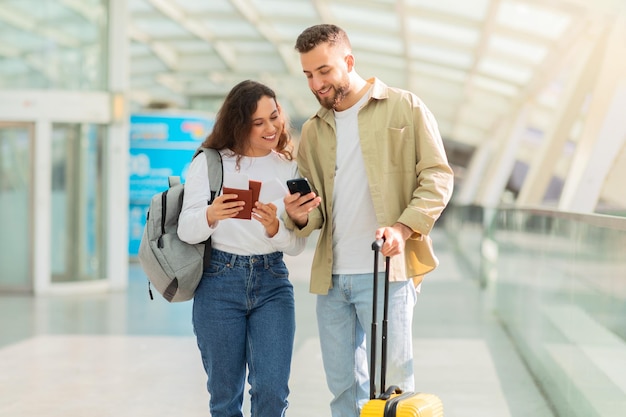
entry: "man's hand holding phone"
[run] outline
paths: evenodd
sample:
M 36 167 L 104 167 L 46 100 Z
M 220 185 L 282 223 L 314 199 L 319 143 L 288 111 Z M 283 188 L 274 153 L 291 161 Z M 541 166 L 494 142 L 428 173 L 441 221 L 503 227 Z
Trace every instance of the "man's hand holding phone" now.
M 303 228 L 308 222 L 308 214 L 321 203 L 321 198 L 313 192 L 306 178 L 295 178 L 287 181 L 287 186 L 290 192 L 284 199 L 285 211 L 298 227 Z

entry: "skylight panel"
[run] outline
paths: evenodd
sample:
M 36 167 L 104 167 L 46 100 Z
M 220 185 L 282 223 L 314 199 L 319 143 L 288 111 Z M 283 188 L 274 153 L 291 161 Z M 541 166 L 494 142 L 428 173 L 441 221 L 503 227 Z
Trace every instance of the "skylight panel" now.
M 474 46 L 478 41 L 480 35 L 479 28 L 463 27 L 436 21 L 419 18 L 410 18 L 407 20 L 410 33 L 435 38 L 451 41 L 461 44 Z
M 406 0 L 406 4 L 409 6 L 419 7 L 466 17 L 473 20 L 483 20 L 485 16 L 491 0 L 466 0 L 462 1 L 456 0 Z
M 497 17 L 497 21 L 504 26 L 546 37 L 552 39 L 556 39 L 562 35 L 570 23 L 571 18 L 567 15 L 554 10 L 548 10 L 532 4 L 512 1 L 502 3 L 498 11 Z
M 412 58 L 417 58 L 432 63 L 437 63 L 463 69 L 469 69 L 473 61 L 473 57 L 469 50 L 467 53 L 450 50 L 443 48 L 438 48 L 426 45 L 411 45 L 409 49 L 409 53 Z
M 251 2 L 260 15 L 270 17 L 274 19 L 279 18 L 289 17 L 297 19 L 302 19 L 317 18 L 318 15 L 313 2 L 309 0 L 290 0 L 288 3 L 283 0 L 251 0 Z
M 508 80 L 516 84 L 521 85 L 526 84 L 531 78 L 533 73 L 530 68 L 519 65 L 514 65 L 498 60 L 486 58 L 483 58 L 478 66 L 478 70 L 485 75 L 492 76 L 497 79 L 501 79 Z
M 372 33 L 364 33 L 353 31 L 349 35 L 353 49 L 377 50 L 385 53 L 386 54 L 394 54 L 399 55 L 403 53 L 404 49 L 404 45 L 399 37 L 389 34 L 379 33 L 372 37 Z
M 360 5 L 353 5 L 335 2 L 328 5 L 334 15 L 339 17 L 345 21 L 375 28 L 388 29 L 398 27 L 398 15 L 392 4 L 385 8 L 379 7 L 373 8 L 363 7 Z M 375 37 L 370 33 L 371 38 Z M 351 34 L 348 35 L 352 38 Z
M 489 39 L 489 49 L 494 52 L 506 54 L 513 54 L 524 58 L 535 63 L 539 63 L 543 61 L 547 54 L 548 50 L 545 45 L 532 44 L 527 42 L 524 42 L 507 37 L 496 35 L 498 34 L 493 34 Z

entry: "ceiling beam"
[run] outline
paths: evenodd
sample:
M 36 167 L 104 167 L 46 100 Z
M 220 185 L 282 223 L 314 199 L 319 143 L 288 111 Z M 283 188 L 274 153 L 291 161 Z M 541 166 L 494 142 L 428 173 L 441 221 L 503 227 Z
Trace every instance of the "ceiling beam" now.
M 68 9 L 80 15 L 88 21 L 96 24 L 107 15 L 102 4 L 87 2 L 83 0 L 60 0 L 60 3 L 64 5 Z
M 139 43 L 146 45 L 149 49 L 169 70 L 173 71 L 178 68 L 178 55 L 177 51 L 161 41 L 156 41 L 151 38 L 150 35 L 144 32 L 134 25 L 135 24 L 129 23 L 129 38 Z
M 481 26 L 480 35 L 477 44 L 472 52 L 473 60 L 471 65 L 467 72 L 467 76 L 463 88 L 463 99 L 457 104 L 455 116 L 453 120 L 453 125 L 458 126 L 461 120 L 465 120 L 464 113 L 467 109 L 466 104 L 472 101 L 471 97 L 474 90 L 474 80 L 479 71 L 479 65 L 484 60 L 487 53 L 490 38 L 493 36 L 493 32 L 501 2 L 501 0 L 491 0 L 487 8 L 485 16 Z
M 218 54 L 225 64 L 232 70 L 236 70 L 237 61 L 233 57 L 234 52 L 229 48 L 222 45 L 218 45 L 218 39 L 215 34 L 211 32 L 207 27 L 200 22 L 187 16 L 181 8 L 168 0 L 148 0 L 153 7 L 182 28 L 199 39 L 213 45 Z
M 405 76 L 407 87 L 411 92 L 415 90 L 412 85 L 412 77 L 413 69 L 410 48 L 412 39 L 411 34 L 408 29 L 407 18 L 408 15 L 406 1 L 404 0 L 400 0 L 396 2 L 396 10 L 398 18 L 400 40 L 402 43 L 402 57 L 405 62 Z
M 299 73 L 301 71 L 300 67 L 295 65 L 294 55 L 292 51 L 288 49 L 278 33 L 260 16 L 252 2 L 248 0 L 230 0 L 231 3 L 246 20 L 257 29 L 260 34 L 275 48 L 282 60 L 285 67 L 290 73 L 295 74 Z
M 322 23 L 329 23 L 334 20 L 334 16 L 330 9 L 328 0 L 312 0 L 313 5 L 318 14 L 320 19 L 319 22 Z
M 25 32 L 34 34 L 44 39 L 50 40 L 62 47 L 73 48 L 78 48 L 83 45 L 83 41 L 75 37 L 69 35 L 64 31 L 58 29 L 50 23 L 44 24 L 46 22 L 37 21 L 30 16 L 8 5 L 3 4 L 0 8 L 0 20 L 15 28 Z

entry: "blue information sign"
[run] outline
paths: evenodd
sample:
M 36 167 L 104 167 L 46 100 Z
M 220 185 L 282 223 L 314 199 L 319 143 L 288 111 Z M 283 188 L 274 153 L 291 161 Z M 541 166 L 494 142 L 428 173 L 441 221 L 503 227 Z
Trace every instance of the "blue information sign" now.
M 129 256 L 136 256 L 145 224 L 145 218 L 150 201 L 153 195 L 164 190 L 168 187 L 168 176 L 182 176 L 183 178 L 194 152 L 204 140 L 212 128 L 215 119 L 210 115 L 186 114 L 155 114 L 138 114 L 130 116 L 130 148 L 129 233 Z

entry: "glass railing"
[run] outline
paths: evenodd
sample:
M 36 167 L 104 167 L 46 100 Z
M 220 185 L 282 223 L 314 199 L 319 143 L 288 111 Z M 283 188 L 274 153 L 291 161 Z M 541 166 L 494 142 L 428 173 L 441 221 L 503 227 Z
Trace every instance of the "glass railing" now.
M 576 214 L 533 209 L 504 208 L 485 210 L 475 207 L 451 207 L 446 214 L 446 228 L 457 245 L 459 256 L 466 259 L 472 275 L 483 287 L 493 310 L 510 336 L 547 399 L 559 416 L 594 416 L 609 417 L 626 415 L 626 218 L 612 216 Z

